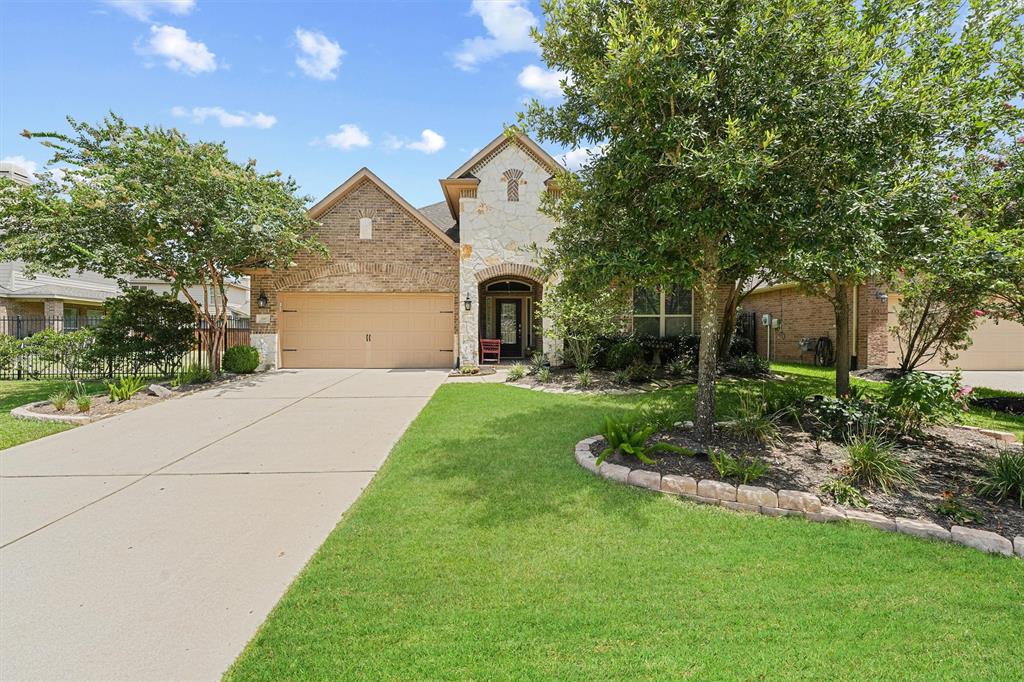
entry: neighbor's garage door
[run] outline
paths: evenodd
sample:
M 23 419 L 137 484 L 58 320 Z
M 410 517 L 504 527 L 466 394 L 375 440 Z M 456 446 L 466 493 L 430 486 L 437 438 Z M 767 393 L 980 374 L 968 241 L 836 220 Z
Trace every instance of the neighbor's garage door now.
M 1024 370 L 1024 326 L 1004 319 L 997 324 L 988 318 L 978 325 L 972 334 L 973 344 L 965 350 L 960 351 L 957 359 L 949 363 L 949 368 L 959 368 L 965 370 Z M 923 365 L 920 369 L 946 369 L 940 362 L 934 360 Z
M 453 363 L 454 323 L 454 294 L 361 294 L 339 293 L 314 294 L 284 293 L 279 296 L 281 305 L 280 326 L 281 365 L 285 368 L 410 368 L 451 367 Z

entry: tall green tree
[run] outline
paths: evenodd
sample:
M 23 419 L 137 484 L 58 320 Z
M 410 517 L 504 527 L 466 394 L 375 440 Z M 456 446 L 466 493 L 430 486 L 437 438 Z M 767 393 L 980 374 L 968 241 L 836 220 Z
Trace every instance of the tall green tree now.
M 575 147 L 603 147 L 577 174 L 560 179 L 560 194 L 545 206 L 561 221 L 552 234 L 551 266 L 588 273 L 591 278 L 647 285 L 686 281 L 694 286 L 701 323 L 695 427 L 700 437 L 710 437 L 714 420 L 716 371 L 720 322 L 716 307 L 718 286 L 740 274 L 776 265 L 799 237 L 798 227 L 817 204 L 811 197 L 837 137 L 854 135 L 846 121 L 852 115 L 846 102 L 856 101 L 863 72 L 854 68 L 871 48 L 872 38 L 858 31 L 856 6 L 811 0 L 696 1 L 645 0 L 625 4 L 608 0 L 550 0 L 544 4 L 546 28 L 536 36 L 548 66 L 566 73 L 563 102 L 550 108 L 533 102 L 521 119 L 543 139 Z
M 307 217 L 304 198 L 296 195 L 296 182 L 277 173 L 259 173 L 254 159 L 242 164 L 231 161 L 223 143 L 191 142 L 177 129 L 130 126 L 113 113 L 95 126 L 67 118 L 72 132 L 24 132 L 25 137 L 38 138 L 55 152 L 50 163 L 63 169 L 60 174 L 47 173 L 33 186 L 0 192 L 0 209 L 4 239 L 0 247 L 0 259 L 23 259 L 32 270 L 61 273 L 74 269 L 94 270 L 111 277 L 156 277 L 170 282 L 192 307 L 203 328 L 203 339 L 212 372 L 217 373 L 228 313 L 226 283 L 251 267 L 287 265 L 294 254 L 305 249 L 323 252 L 323 248 L 312 235 L 313 222 Z M 189 291 L 196 286 L 204 292 L 201 300 Z

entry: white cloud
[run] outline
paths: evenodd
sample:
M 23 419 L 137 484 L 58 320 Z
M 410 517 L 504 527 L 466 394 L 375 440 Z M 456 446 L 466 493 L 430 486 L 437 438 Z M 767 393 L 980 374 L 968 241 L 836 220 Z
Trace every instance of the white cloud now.
M 173 70 L 194 74 L 216 70 L 217 66 L 215 54 L 210 51 L 204 43 L 191 40 L 184 29 L 166 25 L 155 25 L 150 27 L 151 37 L 147 47 L 140 51 L 144 53 L 163 57 L 167 66 Z
M 564 72 L 547 70 L 536 65 L 527 65 L 520 73 L 517 78 L 518 84 L 525 89 L 542 98 L 555 98 L 561 96 L 562 92 L 560 82 L 566 78 L 571 84 L 571 77 Z
M 472 0 L 471 14 L 480 15 L 488 35 L 464 40 L 460 50 L 453 55 L 455 66 L 463 71 L 475 71 L 481 63 L 511 52 L 538 52 L 538 47 L 530 35 L 530 29 L 538 24 L 536 16 L 527 8 L 524 0 Z
M 338 132 L 326 136 L 326 143 L 330 146 L 346 151 L 357 147 L 365 147 L 371 144 L 369 136 L 355 124 L 349 123 L 340 125 Z
M 405 145 L 406 148 L 428 154 L 436 153 L 445 147 L 446 141 L 443 136 L 430 129 L 424 129 L 421 134 L 421 137 L 419 141 L 409 143 Z
M 295 30 L 295 36 L 302 54 L 296 58 L 296 63 L 306 75 L 319 80 L 335 80 L 341 61 L 341 57 L 346 53 L 339 44 L 329 39 L 322 33 L 314 31 L 308 31 L 300 28 Z
M 278 122 L 275 116 L 265 114 L 261 112 L 254 114 L 244 111 L 230 112 L 221 107 L 194 107 L 190 109 L 180 106 L 174 106 L 171 113 L 177 117 L 190 117 L 194 123 L 204 123 L 207 118 L 215 118 L 222 127 L 230 128 L 239 127 L 250 127 L 262 129 L 269 129 Z
M 562 158 L 563 164 L 567 170 L 574 171 L 578 170 L 589 161 L 589 159 L 595 156 L 600 156 L 604 150 L 604 145 L 599 145 L 594 147 L 588 147 L 572 150 L 564 154 Z
M 111 6 L 138 20 L 148 21 L 153 14 L 160 11 L 165 11 L 177 15 L 184 15 L 190 13 L 195 6 L 195 0 L 104 0 L 104 4 Z
M 19 167 L 30 174 L 35 174 L 38 170 L 38 163 L 23 156 L 19 155 L 7 156 L 0 159 L 0 163 L 9 163 Z

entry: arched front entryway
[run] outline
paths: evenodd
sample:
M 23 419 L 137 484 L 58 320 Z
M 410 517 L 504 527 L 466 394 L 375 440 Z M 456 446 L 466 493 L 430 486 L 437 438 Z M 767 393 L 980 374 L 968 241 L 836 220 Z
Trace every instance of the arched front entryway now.
M 478 298 L 480 302 L 479 339 L 501 340 L 501 360 L 527 359 L 543 347 L 543 336 L 540 311 L 538 305 L 542 299 L 543 287 L 539 281 L 525 276 L 500 275 L 479 283 Z

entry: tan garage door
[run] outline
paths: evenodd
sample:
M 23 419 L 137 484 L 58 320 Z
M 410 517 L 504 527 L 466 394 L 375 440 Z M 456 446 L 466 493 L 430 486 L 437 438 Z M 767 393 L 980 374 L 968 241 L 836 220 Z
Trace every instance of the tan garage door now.
M 973 344 L 965 350 L 960 352 L 958 358 L 950 363 L 948 369 L 959 368 L 965 370 L 1024 370 L 1024 326 L 1013 322 L 1004 320 L 997 323 L 985 318 L 972 333 Z M 940 362 L 934 360 L 923 365 L 920 369 L 947 369 Z
M 410 368 L 451 367 L 453 363 L 454 323 L 454 294 L 355 294 L 341 293 L 311 294 L 281 294 L 280 336 L 281 362 L 283 368 Z

